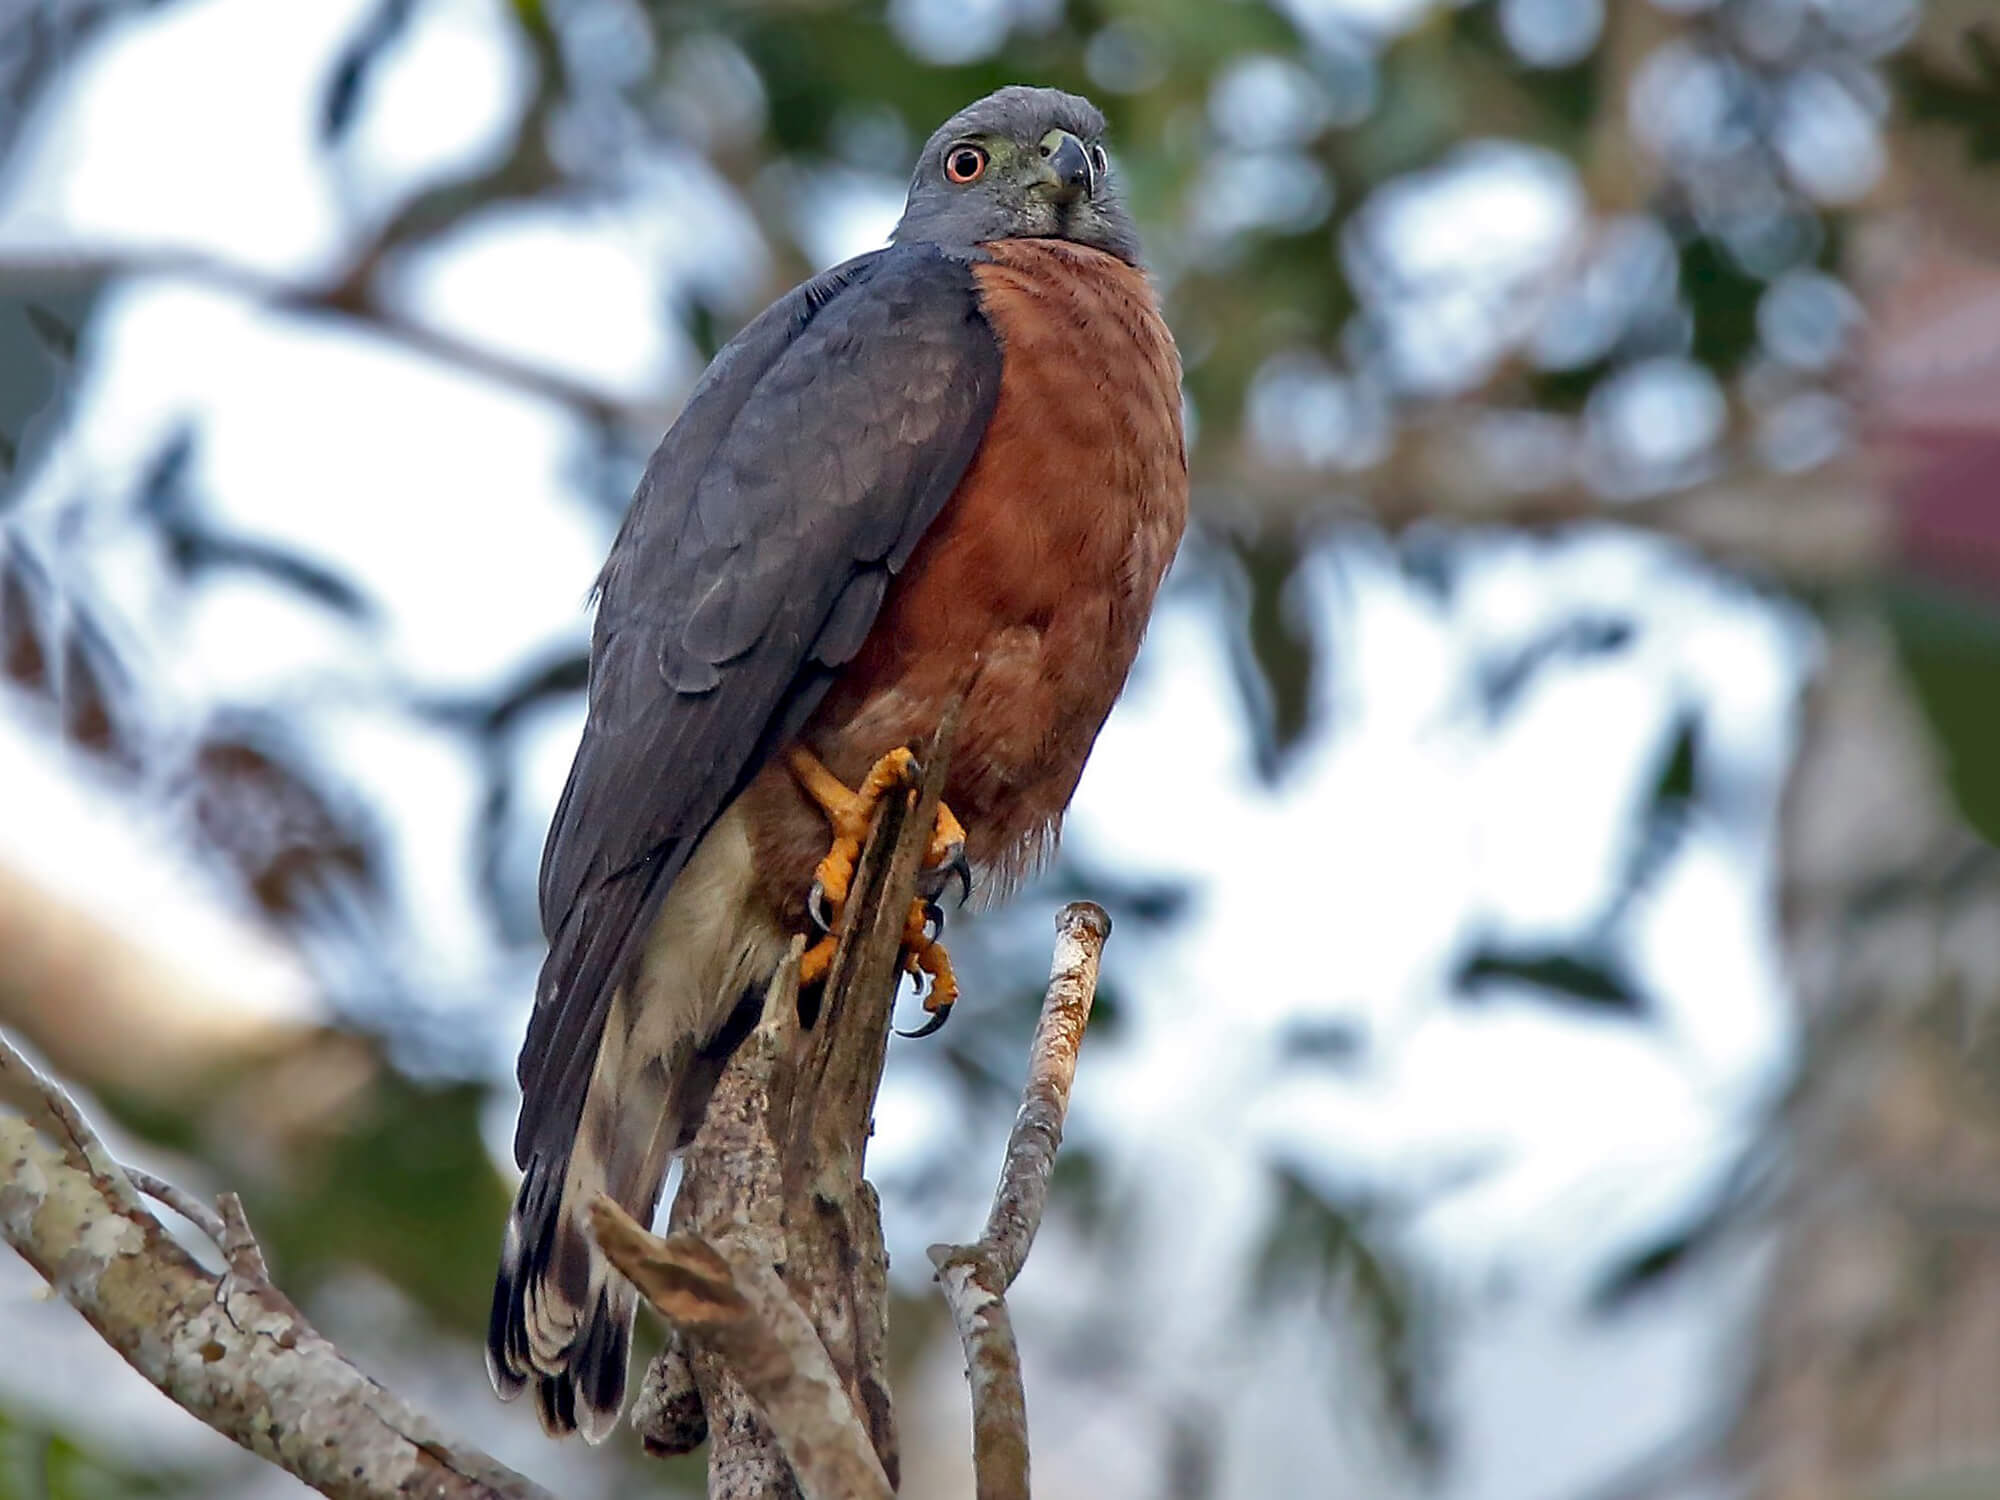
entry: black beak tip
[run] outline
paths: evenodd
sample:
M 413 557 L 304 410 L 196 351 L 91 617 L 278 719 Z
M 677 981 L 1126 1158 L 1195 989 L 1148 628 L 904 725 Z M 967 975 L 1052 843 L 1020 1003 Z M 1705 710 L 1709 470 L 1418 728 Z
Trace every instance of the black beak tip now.
M 1094 173 L 1088 152 L 1076 137 L 1065 133 L 1050 157 L 1050 165 L 1061 187 L 1068 196 L 1090 196 L 1094 191 Z

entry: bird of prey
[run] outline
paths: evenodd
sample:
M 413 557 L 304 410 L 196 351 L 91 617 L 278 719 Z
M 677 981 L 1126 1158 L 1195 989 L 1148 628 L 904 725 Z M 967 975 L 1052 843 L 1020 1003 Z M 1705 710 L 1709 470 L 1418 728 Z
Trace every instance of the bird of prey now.
M 583 735 L 545 847 L 538 894 L 549 947 L 522 1053 L 516 1157 L 525 1174 L 505 1235 L 488 1339 L 489 1374 L 503 1398 L 532 1385 L 545 1429 L 603 1439 L 623 1404 L 635 1294 L 597 1252 L 586 1213 L 600 1190 L 648 1221 L 673 1153 L 691 1141 L 728 1051 L 746 1032 L 794 933 L 830 928 L 869 818 L 869 802 L 955 697 L 963 706 L 927 867 L 934 896 L 954 866 L 1002 889 L 1049 849 L 1103 720 L 1124 683 L 1187 515 L 1179 358 L 1145 273 L 1096 107 L 1062 91 L 1010 86 L 952 116 L 923 147 L 891 245 L 819 274 L 764 311 L 719 353 L 649 462 L 601 576 Z M 926 1005 L 948 1005 L 953 983 L 941 948 L 913 921 L 906 961 L 932 975 Z M 803 980 L 823 977 L 831 939 L 808 951 Z

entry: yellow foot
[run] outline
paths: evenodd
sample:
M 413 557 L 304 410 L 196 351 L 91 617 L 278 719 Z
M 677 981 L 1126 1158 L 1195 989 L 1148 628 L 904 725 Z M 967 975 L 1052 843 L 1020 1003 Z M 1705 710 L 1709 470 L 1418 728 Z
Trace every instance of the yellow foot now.
M 913 976 L 929 978 L 929 985 L 922 1004 L 930 1018 L 917 1030 L 900 1034 L 919 1039 L 933 1034 L 944 1025 L 960 991 L 950 959 L 941 941 L 931 935 L 930 921 L 940 919 L 933 904 L 921 898 L 912 901 L 902 939 L 902 966 Z M 821 982 L 829 972 L 837 947 L 837 938 L 827 934 L 804 953 L 800 964 L 800 981 L 803 986 Z
M 960 866 L 965 856 L 966 831 L 947 805 L 940 801 L 938 806 L 932 834 L 923 864 L 925 871 Z
M 913 902 L 907 916 L 903 938 L 903 967 L 913 976 L 927 976 L 930 982 L 922 1003 L 929 1018 L 920 1028 L 902 1035 L 917 1038 L 932 1035 L 944 1025 L 958 996 L 958 985 L 948 953 L 941 942 L 931 934 L 930 923 L 934 915 L 941 924 L 942 918 L 931 903 L 920 899 Z
M 807 749 L 798 746 L 790 752 L 789 766 L 804 791 L 819 805 L 831 824 L 833 836 L 830 848 L 816 868 L 814 887 L 815 908 L 822 899 L 829 910 L 814 910 L 815 919 L 831 932 L 850 889 L 855 869 L 877 805 L 890 788 L 906 784 L 916 759 L 908 747 L 899 747 L 876 762 L 858 790 L 851 790 Z
M 825 935 L 802 955 L 800 977 L 802 985 L 822 982 L 832 966 L 841 911 L 848 897 L 859 856 L 880 799 L 893 788 L 910 785 L 916 759 L 908 748 L 898 748 L 878 760 L 858 789 L 850 789 L 807 749 L 796 746 L 788 755 L 788 765 L 801 786 L 826 815 L 833 831 L 831 846 L 817 866 L 808 908 Z M 932 1018 L 913 1035 L 929 1035 L 942 1025 L 959 992 L 947 951 L 932 933 L 931 922 L 942 924 L 942 914 L 933 901 L 921 898 L 912 903 L 903 934 L 903 965 L 909 973 L 930 979 L 923 1005 Z M 949 808 L 940 802 L 925 855 L 924 870 L 956 873 L 969 892 L 970 879 L 965 857 L 966 831 Z
M 830 934 L 823 937 L 803 954 L 800 961 L 799 980 L 802 987 L 816 984 L 824 980 L 830 970 L 837 947 L 837 939 Z

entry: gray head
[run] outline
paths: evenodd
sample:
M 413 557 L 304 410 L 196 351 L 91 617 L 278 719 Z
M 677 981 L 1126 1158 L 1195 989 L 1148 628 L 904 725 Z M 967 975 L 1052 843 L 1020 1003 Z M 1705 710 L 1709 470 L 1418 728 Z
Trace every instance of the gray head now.
M 916 165 L 904 213 L 892 237 L 898 242 L 918 241 L 960 246 L 1007 238 L 1059 238 L 1090 246 L 1137 263 L 1138 239 L 1103 147 L 1105 119 L 1087 99 L 1053 89 L 1010 86 L 983 98 L 952 117 L 929 139 Z

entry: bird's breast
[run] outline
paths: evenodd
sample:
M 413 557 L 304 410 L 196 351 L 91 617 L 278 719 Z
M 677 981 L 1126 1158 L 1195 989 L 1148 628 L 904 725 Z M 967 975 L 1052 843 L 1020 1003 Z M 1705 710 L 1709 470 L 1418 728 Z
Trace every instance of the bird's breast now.
M 1177 354 L 1144 273 L 1108 255 L 1062 241 L 1004 241 L 975 267 L 984 314 L 1003 347 L 999 399 L 982 444 L 956 491 L 891 588 L 865 646 L 837 683 L 805 736 L 833 769 L 852 782 L 887 748 L 929 735 L 945 702 L 963 686 L 966 699 L 946 797 L 967 827 L 974 863 L 1000 867 L 1024 855 L 1061 818 L 1090 748 L 1136 656 L 1154 597 L 1185 526 L 1187 483 Z

